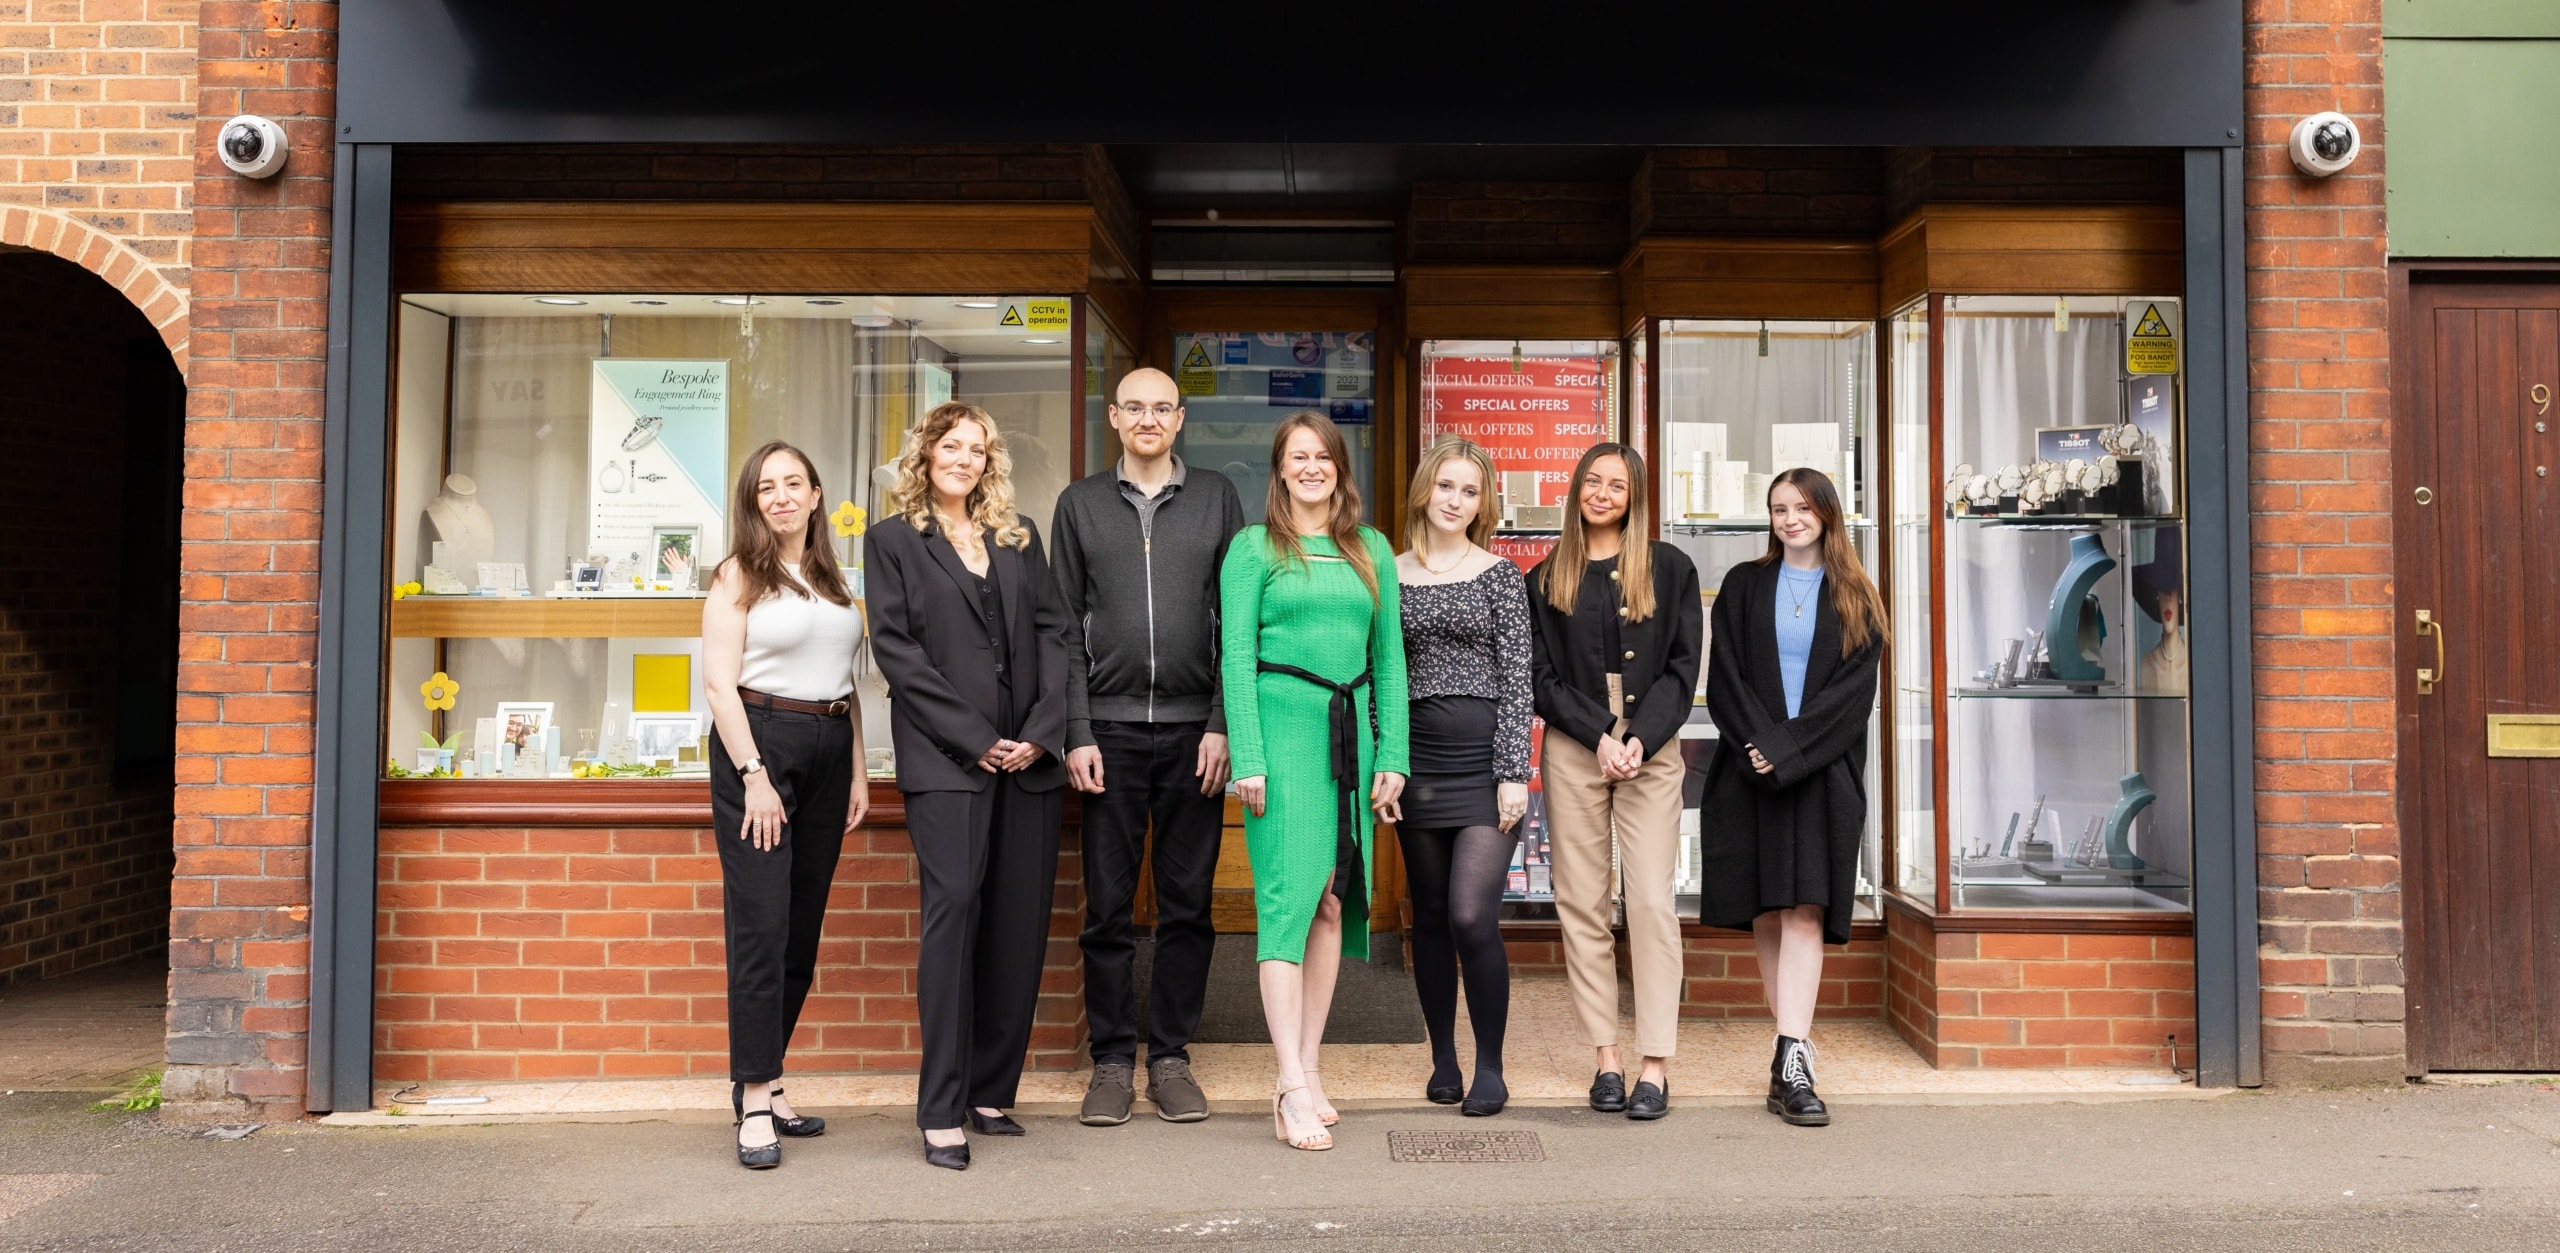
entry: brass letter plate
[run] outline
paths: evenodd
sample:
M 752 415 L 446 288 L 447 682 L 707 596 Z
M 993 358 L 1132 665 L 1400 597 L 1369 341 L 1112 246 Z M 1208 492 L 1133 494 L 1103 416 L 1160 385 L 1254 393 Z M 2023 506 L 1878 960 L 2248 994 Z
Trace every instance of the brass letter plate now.
M 2513 714 L 2493 715 L 2487 717 L 2487 756 L 2494 758 L 2560 758 L 2560 715 Z

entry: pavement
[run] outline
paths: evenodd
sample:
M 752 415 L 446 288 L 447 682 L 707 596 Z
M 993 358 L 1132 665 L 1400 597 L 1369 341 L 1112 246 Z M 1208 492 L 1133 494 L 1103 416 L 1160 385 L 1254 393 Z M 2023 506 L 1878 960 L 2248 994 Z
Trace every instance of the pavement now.
M 1027 1112 L 1022 1140 L 976 1139 L 976 1165 L 964 1174 L 924 1166 L 905 1111 L 836 1108 L 824 1138 L 787 1143 L 782 1169 L 752 1174 L 735 1166 L 726 1115 L 673 1110 L 612 1121 L 269 1126 L 227 1141 L 155 1116 L 94 1111 L 89 1094 L 16 1092 L 0 1098 L 0 1249 L 805 1249 L 902 1250 L 1245 1246 L 1363 1250 L 1805 1250 L 2545 1250 L 2560 1246 L 2560 1091 L 2549 1081 L 2221 1094 L 2201 1101 L 1918 1094 L 1895 1101 L 1843 1099 L 1829 1129 L 1787 1128 L 1749 1102 L 1679 1098 L 1671 1117 L 1647 1125 L 1567 1107 L 1518 1107 L 1487 1121 L 1412 1102 L 1348 1109 L 1332 1152 L 1298 1153 L 1273 1142 L 1266 1112 L 1229 1107 L 1202 1124 L 1083 1128 L 1062 1113 Z M 1393 1161 L 1390 1134 L 1456 1132 L 1459 1152 L 1496 1148 L 1485 1132 L 1528 1133 L 1539 1161 L 1423 1163 Z

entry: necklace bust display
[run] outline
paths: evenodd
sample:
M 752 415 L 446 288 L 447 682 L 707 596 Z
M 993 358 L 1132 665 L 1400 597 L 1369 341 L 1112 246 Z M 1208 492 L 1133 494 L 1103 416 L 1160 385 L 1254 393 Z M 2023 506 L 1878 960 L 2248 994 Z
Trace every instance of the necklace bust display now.
M 466 475 L 452 474 L 445 477 L 441 492 L 426 506 L 422 541 L 427 548 L 420 558 L 422 566 L 432 560 L 435 544 L 444 544 L 443 568 L 467 584 L 477 579 L 479 563 L 494 560 L 495 527 L 491 516 L 476 498 L 476 483 Z

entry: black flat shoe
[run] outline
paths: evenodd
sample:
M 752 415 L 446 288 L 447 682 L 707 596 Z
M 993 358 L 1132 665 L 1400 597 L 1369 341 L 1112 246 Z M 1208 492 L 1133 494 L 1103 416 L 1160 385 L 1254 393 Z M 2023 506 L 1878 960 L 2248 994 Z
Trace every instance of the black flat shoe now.
M 1810 1046 L 1805 1040 L 1780 1036 L 1778 1041 L 1765 1108 L 1790 1125 L 1816 1127 L 1829 1125 L 1831 1120 L 1826 1105 L 1815 1091 Z
M 1468 1117 L 1488 1117 L 1500 1114 L 1507 1101 L 1507 1088 L 1499 1073 L 1480 1069 L 1477 1073 L 1473 1089 L 1464 1097 L 1461 1114 Z
M 970 1164 L 970 1148 L 966 1142 L 950 1146 L 937 1146 L 926 1140 L 923 1156 L 929 1165 L 952 1170 L 966 1170 Z
M 1464 1088 L 1457 1075 L 1454 1062 L 1443 1065 L 1437 1063 L 1426 1085 L 1426 1098 L 1432 1103 L 1442 1105 L 1458 1104 L 1464 1097 Z
M 1664 1117 L 1669 1110 L 1666 1078 L 1662 1085 L 1640 1080 L 1626 1106 L 1625 1113 L 1630 1120 L 1649 1121 Z
M 990 1118 L 980 1114 L 973 1108 L 966 1112 L 966 1120 L 970 1129 L 984 1135 L 999 1136 L 1022 1136 L 1027 1134 L 1026 1129 L 1008 1115 L 1000 1113 Z
M 738 1161 L 742 1167 L 755 1170 L 766 1170 L 778 1167 L 781 1159 L 781 1149 L 778 1141 L 768 1145 L 751 1147 L 741 1144 L 737 1146 Z M 768 1109 L 750 1112 L 746 1117 L 764 1117 L 771 1121 L 773 1117 Z M 737 1125 L 743 1127 L 743 1117 Z
M 822 1117 L 806 1116 L 783 1117 L 777 1114 L 773 1120 L 779 1134 L 786 1137 L 807 1138 L 823 1135 L 826 1129 L 826 1122 Z M 779 1097 L 784 1094 L 784 1089 L 777 1087 L 771 1090 L 771 1096 Z
M 1605 1113 L 1619 1113 L 1627 1109 L 1627 1094 L 1623 1075 L 1617 1072 L 1601 1072 L 1596 1074 L 1589 1091 L 1589 1103 L 1592 1110 Z

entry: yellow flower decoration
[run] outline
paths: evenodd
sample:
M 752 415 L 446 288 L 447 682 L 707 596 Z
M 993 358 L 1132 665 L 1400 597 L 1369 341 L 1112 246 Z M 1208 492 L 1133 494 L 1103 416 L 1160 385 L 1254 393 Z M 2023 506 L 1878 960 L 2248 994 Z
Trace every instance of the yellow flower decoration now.
M 422 593 L 423 587 L 421 583 L 413 580 L 408 582 L 397 584 L 392 588 L 392 598 L 396 601 Z
M 844 538 L 859 537 L 864 533 L 867 514 L 865 510 L 848 500 L 840 503 L 831 515 L 836 535 Z
M 440 671 L 419 686 L 425 707 L 429 710 L 452 710 L 461 686 L 445 673 Z

